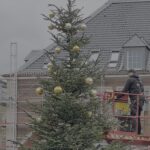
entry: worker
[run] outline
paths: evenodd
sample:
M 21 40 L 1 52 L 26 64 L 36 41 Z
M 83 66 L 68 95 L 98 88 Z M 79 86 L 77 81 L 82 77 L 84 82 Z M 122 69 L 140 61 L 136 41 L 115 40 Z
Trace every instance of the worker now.
M 128 77 L 129 77 L 125 84 L 125 85 L 122 91 L 124 93 L 129 93 L 130 101 L 131 102 L 130 107 L 130 115 L 133 117 L 137 116 L 138 118 L 138 134 L 141 134 L 141 125 L 140 118 L 144 103 L 145 99 L 144 92 L 144 88 L 142 83 L 140 79 L 135 70 L 129 70 L 128 73 Z M 132 122 L 131 125 L 131 131 L 134 132 L 135 132 L 137 128 L 137 124 L 136 119 L 132 118 L 131 121 Z M 142 94 L 139 97 L 139 106 L 137 107 L 138 96 L 136 95 L 131 95 L 133 94 Z M 119 94 L 117 97 L 118 100 L 125 95 L 122 94 Z M 138 115 L 137 112 L 137 108 L 138 110 Z

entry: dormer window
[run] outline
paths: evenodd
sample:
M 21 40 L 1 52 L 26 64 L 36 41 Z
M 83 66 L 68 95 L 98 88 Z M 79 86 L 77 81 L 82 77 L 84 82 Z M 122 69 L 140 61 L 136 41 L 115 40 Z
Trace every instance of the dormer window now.
M 115 68 L 117 65 L 119 58 L 119 51 L 112 51 L 109 64 L 108 65 L 109 68 Z
M 89 59 L 90 62 L 96 61 L 97 60 L 99 55 L 99 51 L 93 51 Z
M 145 61 L 144 57 L 145 59 L 144 54 L 145 54 L 144 51 L 138 48 L 133 48 L 127 51 L 127 69 L 130 70 L 128 69 L 143 70 L 145 67 Z
M 145 38 L 142 38 L 135 34 L 135 35 L 132 36 L 123 46 L 126 56 L 125 57 L 126 59 L 125 60 L 126 64 L 125 65 L 127 70 L 131 69 L 140 70 L 144 70 L 146 69 L 146 65 L 147 53 L 148 55 L 147 47 L 149 50 L 149 46 L 148 43 L 143 39 Z

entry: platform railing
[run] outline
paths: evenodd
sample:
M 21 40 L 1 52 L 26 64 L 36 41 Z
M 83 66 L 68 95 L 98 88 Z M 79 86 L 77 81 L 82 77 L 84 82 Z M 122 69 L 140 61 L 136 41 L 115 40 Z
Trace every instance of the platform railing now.
M 98 95 L 105 101 L 109 101 L 112 105 L 112 112 L 114 117 L 117 118 L 118 122 L 119 120 L 121 125 L 122 125 L 122 127 L 119 128 L 118 131 L 122 131 L 124 130 L 129 134 L 134 134 L 138 135 L 139 122 L 143 123 L 148 122 L 150 122 L 150 112 L 149 114 L 139 115 L 140 97 L 144 95 L 142 94 L 137 94 L 125 93 L 117 91 L 118 92 L 106 92 L 102 95 Z M 119 106 L 119 103 L 122 103 L 123 106 L 124 104 L 127 110 L 127 104 L 128 106 L 128 114 L 125 115 L 124 113 L 123 116 L 120 112 L 120 114 L 117 114 L 119 111 L 116 113 L 116 107 L 117 103 Z M 136 97 L 136 106 L 134 106 L 136 109 L 136 115 L 131 115 L 131 110 L 129 105 L 130 99 L 129 101 L 131 95 L 132 96 Z M 122 124 L 121 123 L 121 121 L 125 123 L 126 123 L 127 120 L 128 127 L 127 128 L 129 129 L 125 129 Z M 144 98 L 148 101 L 150 101 L 150 97 L 148 96 Z M 131 128 L 132 128 L 135 123 L 135 131 L 132 131 Z M 118 95 L 122 95 L 121 98 L 117 99 L 116 99 Z M 144 124 L 144 127 L 141 129 L 146 128 Z M 150 131 L 150 127 L 149 125 L 149 129 Z M 150 136 L 150 135 L 146 134 L 149 136 Z M 148 129 L 148 126 L 147 127 Z

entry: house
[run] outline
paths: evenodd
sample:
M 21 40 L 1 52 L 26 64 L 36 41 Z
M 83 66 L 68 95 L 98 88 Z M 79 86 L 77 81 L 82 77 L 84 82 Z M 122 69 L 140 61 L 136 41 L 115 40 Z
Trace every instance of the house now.
M 101 87 L 101 91 L 104 91 L 106 89 L 112 89 L 119 90 L 123 87 L 124 83 L 127 78 L 127 70 L 131 69 L 135 69 L 140 75 L 144 83 L 145 87 L 145 94 L 150 96 L 150 0 L 110 0 L 104 5 L 99 9 L 92 14 L 86 21 L 87 27 L 86 34 L 91 36 L 91 42 L 82 50 L 86 53 L 90 53 L 94 59 L 97 57 L 99 52 L 101 53 L 101 64 L 100 68 L 105 71 L 105 77 L 102 76 Z M 28 122 L 28 118 L 26 116 L 23 112 L 21 108 L 31 111 L 25 103 L 26 99 L 33 103 L 42 104 L 42 97 L 37 96 L 35 93 L 35 88 L 39 86 L 39 79 L 44 79 L 48 77 L 48 73 L 46 67 L 47 62 L 48 64 L 48 58 L 45 50 L 34 50 L 25 58 L 25 62 L 18 72 L 18 79 L 17 83 L 18 89 L 17 103 L 18 107 L 17 112 L 17 139 L 23 139 L 26 134 L 30 131 L 24 123 Z M 55 44 L 52 44 L 45 49 L 53 53 L 54 47 L 55 49 Z M 63 53 L 58 57 L 63 58 L 67 55 Z M 150 130 L 146 128 L 148 135 Z M 8 76 L 3 75 L 7 80 Z M 150 110 L 150 106 L 148 105 L 148 106 Z

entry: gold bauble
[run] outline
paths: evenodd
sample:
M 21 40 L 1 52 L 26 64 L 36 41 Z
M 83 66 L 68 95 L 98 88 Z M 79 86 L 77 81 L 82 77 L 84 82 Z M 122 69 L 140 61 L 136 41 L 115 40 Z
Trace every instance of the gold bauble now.
M 37 117 L 36 120 L 36 122 L 40 123 L 42 120 L 42 118 L 41 117 Z
M 49 74 L 50 73 L 52 72 L 52 68 L 53 66 L 50 62 L 47 66 Z
M 96 97 L 97 95 L 97 90 L 94 90 L 94 89 L 90 91 L 91 96 Z
M 56 29 L 55 28 L 55 26 L 51 24 L 48 26 L 49 31 L 50 30 Z
M 89 118 L 90 117 L 92 117 L 92 113 L 93 114 L 90 110 L 88 113 Z
M 62 87 L 61 86 L 57 86 L 54 88 L 54 92 L 56 95 L 60 95 L 63 91 Z
M 52 68 L 53 67 L 52 63 L 48 63 L 47 66 L 48 68 Z
M 48 66 L 48 73 L 51 73 L 52 72 L 52 68 L 49 68 Z
M 86 24 L 81 24 L 79 27 L 80 30 L 83 31 L 87 28 Z
M 72 27 L 71 23 L 66 23 L 65 25 L 65 29 L 68 30 L 70 30 Z
M 89 85 L 92 85 L 93 83 L 93 79 L 91 77 L 87 77 L 85 80 L 85 83 Z
M 72 51 L 77 53 L 80 52 L 80 47 L 76 45 L 77 46 L 74 46 L 72 50 L 74 50 Z
M 54 75 L 58 75 L 57 74 L 56 70 L 55 72 L 53 72 Z
M 59 54 L 61 52 L 61 48 L 60 47 L 56 47 L 55 50 L 55 52 Z
M 49 16 L 50 19 L 54 17 L 55 15 L 55 13 L 51 11 L 50 11 L 48 16 Z
M 36 88 L 36 91 L 35 91 L 37 95 L 41 96 L 42 94 L 43 96 L 44 90 L 44 89 L 40 87 Z

